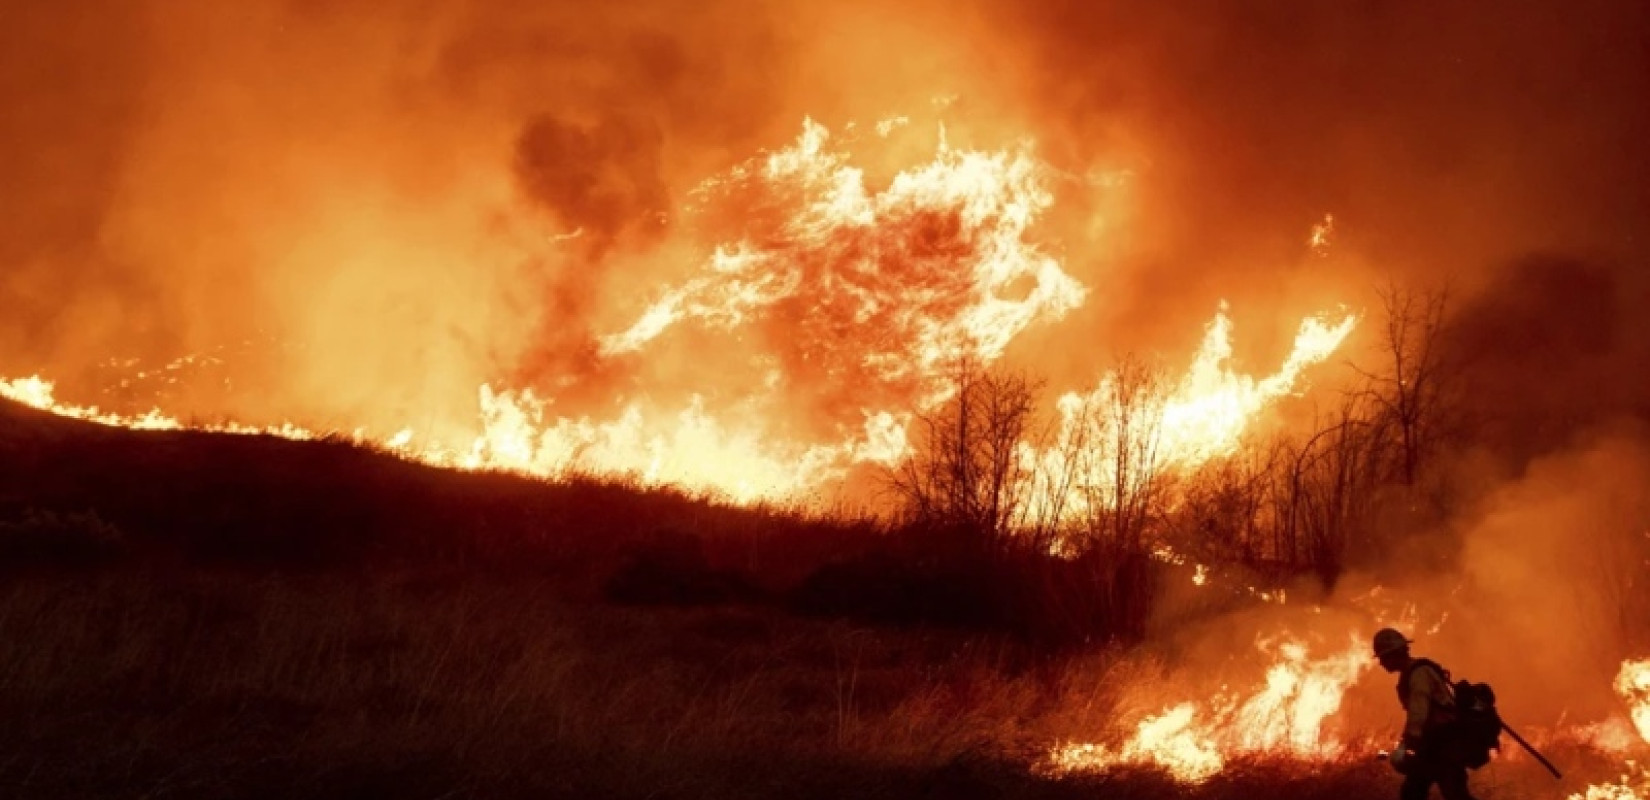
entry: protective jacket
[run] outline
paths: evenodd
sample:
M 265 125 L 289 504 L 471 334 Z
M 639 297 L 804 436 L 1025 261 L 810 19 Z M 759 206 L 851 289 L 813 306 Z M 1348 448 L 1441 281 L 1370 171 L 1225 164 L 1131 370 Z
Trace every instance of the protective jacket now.
M 1447 676 L 1439 665 L 1427 659 L 1414 659 L 1400 674 L 1397 687 L 1399 701 L 1406 709 L 1406 720 L 1403 735 L 1404 741 L 1415 747 L 1432 739 L 1457 718 L 1454 699 Z

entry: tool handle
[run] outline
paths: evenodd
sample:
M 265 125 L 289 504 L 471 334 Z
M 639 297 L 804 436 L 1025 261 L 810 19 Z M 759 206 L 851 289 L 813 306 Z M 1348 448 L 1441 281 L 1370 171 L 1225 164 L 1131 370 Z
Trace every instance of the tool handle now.
M 1557 779 L 1563 778 L 1560 771 L 1546 758 L 1524 739 L 1510 726 L 1503 721 L 1502 728 L 1517 743 L 1540 763 Z

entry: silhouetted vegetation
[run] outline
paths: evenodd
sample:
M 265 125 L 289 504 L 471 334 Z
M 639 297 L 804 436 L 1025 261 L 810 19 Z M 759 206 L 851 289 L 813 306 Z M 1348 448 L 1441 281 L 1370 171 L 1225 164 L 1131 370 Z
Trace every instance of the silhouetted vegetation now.
M 1211 563 L 1231 563 L 1276 575 L 1313 574 L 1331 588 L 1354 555 L 1380 552 L 1385 531 L 1375 520 L 1400 513 L 1409 529 L 1437 523 L 1457 501 L 1443 474 L 1433 470 L 1437 455 L 1448 447 L 1470 445 L 1462 385 L 1468 357 L 1451 343 L 1448 291 L 1392 285 L 1381 291 L 1376 348 L 1353 362 L 1348 382 L 1325 394 L 1309 424 L 1257 429 L 1235 449 L 1189 468 L 1165 450 L 1165 410 L 1175 388 L 1161 367 L 1127 355 L 1094 393 L 1064 398 L 1058 420 L 1045 417 L 1036 384 L 1025 376 L 998 374 L 965 364 L 954 371 L 949 400 L 917 419 L 916 451 L 887 477 L 909 525 L 946 530 L 988 544 L 993 551 L 1057 552 L 1092 565 L 1081 585 L 1051 578 L 1041 592 L 1053 608 L 1091 602 L 1089 598 L 1053 596 L 1069 590 L 1102 594 L 1111 613 L 1087 633 L 1129 634 L 1150 609 L 1150 571 L 1132 565 L 1169 552 Z M 1040 451 L 1039 460 L 1027 460 L 1023 442 Z M 1016 574 L 1014 569 L 992 568 L 993 575 Z
M 892 521 L 767 506 L 743 507 L 670 489 L 588 476 L 552 484 L 504 474 L 443 471 L 344 442 L 106 429 L 0 403 L 0 705 L 11 724 L 0 730 L 0 793 L 7 797 L 1070 797 L 1370 797 L 1390 794 L 1379 767 L 1353 759 L 1310 775 L 1289 764 L 1239 763 L 1194 790 L 1151 770 L 1121 769 L 1099 777 L 1047 777 L 1031 767 L 1054 740 L 1119 724 L 1118 684 L 1121 647 L 1145 636 L 1166 580 L 1186 584 L 1189 558 L 1266 590 L 1309 575 L 1330 586 L 1349 565 L 1386 545 L 1383 514 L 1440 515 L 1455 502 L 1439 453 L 1473 435 L 1451 373 L 1465 368 L 1451 347 L 1444 295 L 1388 293 L 1383 349 L 1347 390 L 1323 402 L 1307 425 L 1257 431 L 1235 451 L 1190 471 L 1171 469 L 1160 448 L 1161 371 L 1129 358 L 1105 389 L 1064 410 L 1080 423 L 1058 437 L 1031 378 L 963 369 L 953 399 L 918 420 L 915 453 L 887 476 L 904 513 Z M 1614 560 L 1623 629 L 1639 628 L 1631 569 L 1635 551 Z M 1041 478 L 1016 448 L 1034 441 L 1062 465 L 1060 485 Z M 1216 596 L 1195 616 L 1254 601 L 1244 596 Z
M 62 512 L 29 506 L 0 510 L 0 565 L 15 567 L 70 567 L 94 565 L 117 559 L 124 554 L 125 540 L 122 532 L 92 512 Z
M 1126 770 L 1101 778 L 1048 778 L 1030 772 L 1025 761 L 1070 728 L 1061 700 L 1079 690 L 1089 714 L 1103 715 L 1113 701 L 1105 657 L 1054 672 L 1023 650 L 1001 640 L 803 620 L 770 611 L 633 609 L 559 601 L 556 587 L 536 579 L 402 574 L 350 579 L 338 574 L 299 576 L 194 570 L 103 573 L 71 582 L 36 576 L 0 586 L 0 701 L 9 722 L 0 732 L 0 790 L 7 798 L 178 797 L 202 798 L 403 797 L 960 798 L 1182 797 L 1187 792 L 1154 770 Z M 1310 796 L 1331 788 L 1350 798 L 1385 796 L 1368 765 L 1350 764 L 1315 776 L 1266 768 L 1238 769 L 1200 790 L 1199 797 Z

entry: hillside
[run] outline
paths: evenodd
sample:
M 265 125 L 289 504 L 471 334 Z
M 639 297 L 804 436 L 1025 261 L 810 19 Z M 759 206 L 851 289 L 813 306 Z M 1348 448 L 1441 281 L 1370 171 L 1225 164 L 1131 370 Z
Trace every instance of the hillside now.
M 1180 786 L 1155 769 L 1126 768 L 1095 776 L 1050 776 L 1037 767 L 1048 747 L 1078 731 L 1116 730 L 1128 689 L 1153 679 L 1150 665 L 1115 647 L 1049 649 L 986 624 L 937 624 L 932 605 L 883 625 L 860 610 L 937 592 L 931 603 L 954 603 L 957 576 L 895 568 L 905 551 L 867 524 L 815 521 L 593 480 L 554 486 L 507 476 L 434 470 L 340 442 L 295 442 L 261 437 L 110 429 L 0 405 L 0 535 L 6 579 L 0 591 L 0 704 L 11 724 L 0 730 L 0 793 L 9 798 L 544 797 L 1166 798 L 1387 797 L 1395 786 L 1385 768 L 1359 757 L 1311 765 L 1287 761 L 1239 762 L 1197 787 Z M 819 605 L 821 585 L 864 595 L 858 604 Z M 1510 787 L 1486 797 L 1529 797 Z
M 785 577 L 788 565 L 829 557 L 820 548 L 869 537 L 869 525 L 811 522 L 772 508 L 739 508 L 667 489 L 644 489 L 618 481 L 586 479 L 554 484 L 500 473 L 469 473 L 425 466 L 341 440 L 295 441 L 266 436 L 118 429 L 62 418 L 8 402 L 0 402 L 0 517 L 13 521 L 26 511 L 100 520 L 115 529 L 114 555 L 260 568 L 352 569 L 374 567 L 482 568 L 566 579 L 568 590 L 583 593 L 635 551 L 688 547 L 719 564 Z M 763 540 L 784 536 L 785 548 L 762 547 Z

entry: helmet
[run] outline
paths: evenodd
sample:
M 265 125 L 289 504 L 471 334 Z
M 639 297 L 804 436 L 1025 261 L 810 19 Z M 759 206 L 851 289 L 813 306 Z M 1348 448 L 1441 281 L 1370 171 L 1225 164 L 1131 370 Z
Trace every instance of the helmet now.
M 1407 639 L 1397 630 L 1390 628 L 1383 628 L 1375 633 L 1373 639 L 1373 649 L 1376 657 L 1379 658 L 1407 647 L 1411 640 Z

